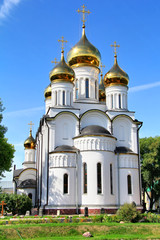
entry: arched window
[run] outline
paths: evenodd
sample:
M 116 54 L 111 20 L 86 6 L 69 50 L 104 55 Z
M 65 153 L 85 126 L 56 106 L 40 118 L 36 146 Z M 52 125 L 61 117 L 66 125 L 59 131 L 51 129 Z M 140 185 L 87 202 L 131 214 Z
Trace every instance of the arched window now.
M 57 105 L 57 91 L 55 91 L 55 105 Z
M 132 194 L 132 190 L 131 181 L 131 175 L 128 175 L 127 178 L 128 192 L 128 194 Z
M 63 105 L 65 105 L 65 91 L 63 91 Z
M 112 168 L 112 164 L 110 164 L 110 193 L 113 194 L 113 175 Z
M 68 174 L 64 174 L 64 194 L 67 194 L 68 192 Z
M 97 81 L 95 81 L 95 99 L 97 99 Z
M 121 108 L 121 94 L 119 94 L 119 108 Z
M 89 98 L 89 79 L 86 79 L 85 83 L 86 97 L 87 98 Z
M 78 99 L 78 79 L 76 79 L 75 90 L 76 95 L 76 99 Z
M 32 201 L 32 193 L 29 193 L 28 196 Z
M 85 162 L 83 165 L 83 192 L 86 193 L 87 193 L 87 165 Z
M 102 189 L 101 176 L 101 163 L 98 163 L 97 166 L 97 193 L 100 194 L 102 193 Z
M 111 95 L 111 107 L 113 110 L 113 95 Z

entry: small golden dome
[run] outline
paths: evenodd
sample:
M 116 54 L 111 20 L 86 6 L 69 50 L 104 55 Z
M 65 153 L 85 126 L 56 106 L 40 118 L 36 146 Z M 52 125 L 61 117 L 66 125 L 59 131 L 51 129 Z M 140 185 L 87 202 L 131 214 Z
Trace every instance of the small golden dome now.
M 117 62 L 117 55 L 114 55 L 115 59 L 113 67 L 105 74 L 104 79 L 104 83 L 105 87 L 113 85 L 120 85 L 127 86 L 129 81 L 129 77 L 127 73 L 122 70 L 119 66 Z
M 103 81 L 103 74 L 101 74 L 101 80 L 99 86 L 99 101 L 104 102 L 106 100 L 105 89 Z
M 74 70 L 68 65 L 66 63 L 64 59 L 64 51 L 62 51 L 61 61 L 51 70 L 50 74 L 50 78 L 51 82 L 54 81 L 54 82 L 61 81 L 66 81 L 71 82 L 73 83 L 75 76 Z
M 45 89 L 44 93 L 45 99 L 51 99 L 51 85 L 50 83 L 46 89 Z
M 82 65 L 87 65 L 94 66 L 98 67 L 100 63 L 101 59 L 101 55 L 98 49 L 91 44 L 88 40 L 85 34 L 85 26 L 83 26 L 82 38 L 80 40 L 68 53 L 67 57 L 67 61 L 70 66 L 72 66 L 76 67 Z
M 25 149 L 35 149 L 35 140 L 32 136 L 32 130 L 30 130 L 30 134 L 29 137 L 25 140 L 24 145 Z

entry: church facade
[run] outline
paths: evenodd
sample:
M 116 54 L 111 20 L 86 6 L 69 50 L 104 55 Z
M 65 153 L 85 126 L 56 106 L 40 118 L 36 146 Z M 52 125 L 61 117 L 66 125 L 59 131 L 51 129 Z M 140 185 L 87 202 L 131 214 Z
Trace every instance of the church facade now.
M 25 160 L 22 169 L 14 170 L 14 174 L 15 188 L 18 194 L 23 192 L 32 197 L 33 204 L 44 210 L 46 214 L 56 214 L 57 210 L 62 214 L 67 214 L 84 213 L 84 208 L 88 208 L 89 213 L 99 213 L 102 211 L 109 213 L 114 213 L 122 204 L 136 202 L 137 208 L 141 209 L 141 190 L 140 171 L 139 148 L 139 130 L 143 123 L 135 119 L 135 113 L 128 110 L 128 88 L 129 76 L 119 66 L 117 60 L 117 54 L 115 49 L 114 62 L 113 67 L 103 76 L 100 67 L 102 67 L 101 60 L 101 55 L 97 48 L 90 43 L 86 36 L 84 20 L 82 31 L 82 36 L 78 43 L 67 53 L 67 61 L 65 61 L 63 47 L 64 39 L 61 40 L 62 44 L 61 61 L 57 63 L 50 73 L 50 84 L 45 90 L 45 114 L 41 119 L 35 140 L 32 136 L 32 131 L 25 142 Z M 83 15 L 85 13 L 83 5 Z M 117 47 L 115 42 L 113 47 Z

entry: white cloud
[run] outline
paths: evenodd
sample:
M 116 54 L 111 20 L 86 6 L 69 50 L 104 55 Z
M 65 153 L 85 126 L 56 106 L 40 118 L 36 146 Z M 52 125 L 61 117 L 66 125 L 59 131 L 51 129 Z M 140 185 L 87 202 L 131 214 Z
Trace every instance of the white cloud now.
M 9 112 L 4 112 L 3 116 L 6 117 L 10 116 L 14 117 L 27 115 L 28 116 L 30 114 L 37 113 L 35 112 L 42 111 L 43 109 L 43 112 L 45 108 L 41 106 L 41 107 L 32 108 L 20 110 Z
M 12 8 L 21 2 L 21 0 L 3 0 L 3 2 L 0 6 L 0 19 L 4 19 L 5 18 L 9 15 Z
M 11 144 L 15 146 L 15 148 L 22 147 L 23 147 L 24 142 L 20 142 L 18 143 L 13 143 Z
M 128 90 L 131 92 L 134 92 L 141 91 L 149 89 L 160 86 L 160 81 L 158 82 L 156 82 L 148 84 L 138 86 L 132 87 Z

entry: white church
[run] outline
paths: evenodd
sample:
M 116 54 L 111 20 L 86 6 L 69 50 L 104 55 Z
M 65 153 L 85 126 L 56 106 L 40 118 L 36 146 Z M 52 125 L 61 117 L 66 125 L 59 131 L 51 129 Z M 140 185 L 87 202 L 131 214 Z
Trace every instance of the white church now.
M 83 16 L 82 36 L 78 43 L 68 52 L 66 61 L 64 58 L 64 39 L 62 36 L 62 44 L 61 61 L 50 71 L 50 83 L 44 92 L 45 100 L 45 114 L 41 119 L 35 139 L 32 136 L 32 130 L 24 143 L 25 151 L 25 157 L 22 169 L 14 169 L 13 178 L 17 194 L 25 193 L 32 199 L 33 205 L 44 210 L 45 214 L 56 214 L 58 209 L 61 214 L 69 214 L 84 213 L 84 209 L 88 208 L 89 214 L 102 212 L 109 213 L 114 213 L 122 204 L 135 202 L 138 209 L 141 209 L 141 190 L 140 169 L 139 146 L 139 130 L 143 123 L 135 119 L 135 112 L 128 110 L 128 98 L 127 100 L 129 76 L 118 66 L 116 48 L 120 46 L 114 43 L 114 65 L 103 77 L 102 72 L 101 54 L 95 46 L 90 43 L 86 36 L 85 29 L 85 14 L 91 13 L 85 10 L 84 4 L 82 10 L 78 10 Z

